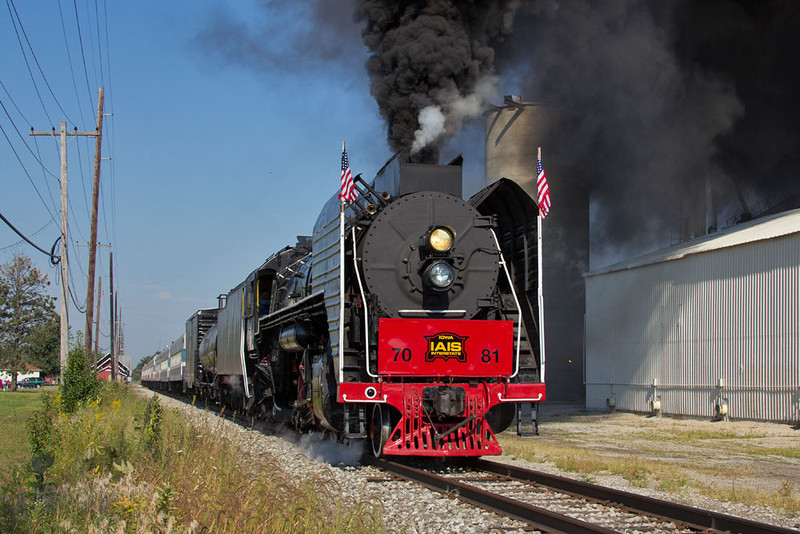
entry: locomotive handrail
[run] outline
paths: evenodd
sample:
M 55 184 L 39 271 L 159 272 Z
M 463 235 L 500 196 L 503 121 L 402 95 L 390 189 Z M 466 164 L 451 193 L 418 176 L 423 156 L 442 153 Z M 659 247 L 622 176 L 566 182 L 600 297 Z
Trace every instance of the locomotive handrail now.
M 467 310 L 463 309 L 443 310 L 421 309 L 401 309 L 397 311 L 400 316 L 423 316 L 431 314 L 454 315 L 466 315 Z
M 355 401 L 348 399 L 347 394 L 342 395 L 343 402 L 347 402 L 370 403 L 386 403 L 388 399 L 388 395 L 384 394 L 382 399 L 359 399 Z
M 522 322 L 522 311 L 514 286 L 513 281 L 508 270 L 497 236 L 493 228 L 489 228 L 498 250 L 499 256 L 499 262 L 505 272 L 516 307 L 518 315 L 518 319 L 516 341 L 516 360 L 514 373 L 508 378 L 513 378 L 517 376 L 519 372 L 520 360 L 520 349 Z
M 250 392 L 246 366 L 244 346 L 245 346 L 245 328 L 244 317 L 242 317 L 241 326 L 240 356 L 241 360 L 242 368 L 242 379 L 244 391 L 246 398 L 251 399 L 252 395 Z M 243 298 L 243 304 L 244 302 L 244 296 Z M 244 288 L 243 291 L 244 294 Z
M 353 258 L 354 268 L 360 292 L 364 314 L 364 319 L 365 325 L 364 329 L 365 335 L 365 367 L 368 375 L 373 378 L 378 378 L 379 375 L 371 372 L 369 364 L 370 360 L 369 355 L 369 333 L 368 310 L 367 301 L 357 263 L 355 228 L 354 225 L 351 229 L 353 248 Z
M 501 392 L 498 392 L 497 394 L 499 402 L 537 402 L 541 401 L 543 394 L 539 393 L 539 395 L 535 398 L 503 398 Z

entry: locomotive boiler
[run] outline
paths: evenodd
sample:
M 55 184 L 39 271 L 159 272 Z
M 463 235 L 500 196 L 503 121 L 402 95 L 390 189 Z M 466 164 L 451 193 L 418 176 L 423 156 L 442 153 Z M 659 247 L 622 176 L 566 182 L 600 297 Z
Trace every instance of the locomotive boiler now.
M 302 431 L 322 430 L 343 441 L 365 440 L 374 455 L 469 456 L 501 454 L 496 434 L 509 426 L 517 415 L 517 431 L 535 432 L 535 404 L 545 399 L 544 370 L 538 347 L 537 301 L 531 281 L 536 281 L 535 203 L 513 182 L 501 179 L 467 201 L 462 200 L 461 158 L 448 165 L 410 164 L 395 155 L 371 182 L 355 177 L 359 198 L 346 206 L 335 196 L 324 205 L 311 236 L 299 236 L 296 244 L 272 255 L 239 285 L 221 297 L 217 311 L 202 310 L 187 322 L 185 388 L 266 419 L 287 422 Z M 213 318 L 206 328 L 199 328 L 198 315 Z

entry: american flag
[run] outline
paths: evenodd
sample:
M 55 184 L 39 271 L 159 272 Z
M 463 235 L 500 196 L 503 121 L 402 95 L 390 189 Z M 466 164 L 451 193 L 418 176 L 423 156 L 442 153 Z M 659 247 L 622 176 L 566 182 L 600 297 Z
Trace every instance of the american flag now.
M 351 203 L 355 201 L 357 197 L 357 192 L 354 187 L 354 183 L 351 172 L 347 155 L 346 150 L 343 145 L 341 165 L 341 191 L 338 197 L 345 203 Z
M 551 200 L 547 181 L 542 161 L 540 154 L 537 159 L 537 203 L 539 207 L 541 218 L 544 219 L 549 212 L 551 205 Z

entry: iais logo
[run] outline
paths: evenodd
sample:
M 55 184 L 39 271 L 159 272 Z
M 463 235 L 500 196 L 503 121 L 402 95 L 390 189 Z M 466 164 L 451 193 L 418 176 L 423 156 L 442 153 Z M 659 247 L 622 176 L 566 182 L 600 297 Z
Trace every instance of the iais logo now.
M 469 336 L 462 336 L 449 332 L 444 332 L 431 336 L 424 336 L 427 341 L 427 350 L 425 356 L 425 362 L 432 362 L 440 357 L 445 361 L 453 358 L 462 363 L 467 361 L 466 342 Z

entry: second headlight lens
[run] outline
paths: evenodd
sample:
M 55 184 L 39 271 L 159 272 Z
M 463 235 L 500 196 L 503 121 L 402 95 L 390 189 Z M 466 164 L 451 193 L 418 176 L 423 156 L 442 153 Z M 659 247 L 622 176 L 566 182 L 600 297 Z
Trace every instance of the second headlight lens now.
M 452 266 L 445 262 L 436 262 L 429 268 L 428 273 L 429 279 L 432 286 L 438 289 L 446 289 L 452 284 L 454 277 L 454 271 Z

